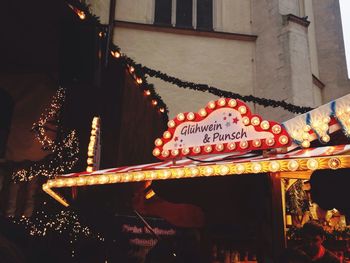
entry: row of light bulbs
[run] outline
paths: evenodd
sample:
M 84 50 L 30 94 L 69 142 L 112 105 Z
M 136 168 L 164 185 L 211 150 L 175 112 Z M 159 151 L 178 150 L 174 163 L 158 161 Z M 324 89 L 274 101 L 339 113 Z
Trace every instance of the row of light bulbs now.
M 255 148 L 260 148 L 264 143 L 269 147 L 274 146 L 276 142 L 274 136 L 265 140 L 258 139 L 250 141 L 233 142 L 221 144 L 201 146 L 178 149 L 168 150 L 157 148 L 162 146 L 174 136 L 170 130 L 163 132 L 163 139 L 159 138 L 155 139 L 155 145 L 156 147 L 153 151 L 153 156 L 166 158 L 170 156 L 175 158 L 181 154 L 185 156 L 191 153 L 196 154 L 202 154 L 200 153 L 208 154 L 214 152 L 221 152 L 226 149 L 226 150 L 233 151 L 239 149 L 244 150 L 251 146 Z M 176 128 L 177 124 L 186 121 L 195 121 L 204 118 L 213 110 L 219 107 L 226 107 L 235 108 L 241 115 L 245 115 L 248 111 L 247 107 L 243 105 L 239 105 L 235 99 L 220 98 L 218 101 L 210 101 L 207 105 L 207 109 L 203 108 L 198 111 L 198 115 L 192 112 L 184 113 L 179 113 L 174 120 L 170 120 L 168 123 L 168 128 L 172 129 Z M 261 118 L 257 116 L 253 116 L 250 118 L 247 116 L 243 116 L 242 121 L 245 126 L 252 125 L 256 127 L 259 126 L 262 130 L 266 131 L 270 129 L 273 134 L 278 135 L 283 131 L 279 124 L 275 124 L 271 127 L 270 122 L 266 120 L 261 121 Z M 287 145 L 289 142 L 289 138 L 285 135 L 281 135 L 277 141 L 282 145 Z
M 89 185 L 97 185 L 145 181 L 151 180 L 174 179 L 199 177 L 210 176 L 219 176 L 240 174 L 272 172 L 306 170 L 327 169 L 325 168 L 337 169 L 342 167 L 342 157 L 321 157 L 319 158 L 298 159 L 286 160 L 280 160 L 256 162 L 252 162 L 233 164 L 214 164 L 190 167 L 155 170 L 120 173 L 105 174 L 66 178 L 61 178 L 50 180 L 45 184 L 47 188 L 80 186 Z
M 143 83 L 143 82 L 142 78 L 137 76 L 135 72 L 135 68 L 133 66 L 129 65 L 127 65 L 129 73 L 131 74 L 138 85 L 142 85 Z M 120 52 L 116 51 L 111 51 L 111 55 L 116 58 L 120 58 L 122 56 Z M 144 95 L 147 97 L 152 95 L 151 91 L 149 89 L 145 89 L 144 91 Z M 151 99 L 151 103 L 155 108 L 159 104 L 157 99 Z M 165 113 L 165 108 L 161 107 L 158 107 L 158 111 L 161 113 Z
M 90 140 L 88 147 L 88 153 L 87 166 L 86 170 L 87 172 L 91 172 L 94 171 L 94 167 L 96 155 L 97 147 L 98 149 L 100 131 L 100 118 L 98 117 L 94 117 L 92 123 L 92 127 L 91 131 Z

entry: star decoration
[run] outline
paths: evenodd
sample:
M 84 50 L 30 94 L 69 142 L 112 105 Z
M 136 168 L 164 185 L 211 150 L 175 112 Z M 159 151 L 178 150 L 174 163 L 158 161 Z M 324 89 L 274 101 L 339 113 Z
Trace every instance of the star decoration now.
M 235 124 L 239 123 L 238 122 L 238 118 L 236 117 L 232 119 L 232 122 Z

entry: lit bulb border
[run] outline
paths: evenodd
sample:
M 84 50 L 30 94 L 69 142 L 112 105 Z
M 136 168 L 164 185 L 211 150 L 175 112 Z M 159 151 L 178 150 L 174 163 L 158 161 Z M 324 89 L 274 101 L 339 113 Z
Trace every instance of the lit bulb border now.
M 273 148 L 288 147 L 292 142 L 292 141 L 285 128 L 280 124 L 276 122 L 263 120 L 259 115 L 253 115 L 251 112 L 249 107 L 243 102 L 237 99 L 222 98 L 215 101 L 210 101 L 204 109 L 206 112 L 206 116 L 201 116 L 200 113 L 201 109 L 196 113 L 189 112 L 179 113 L 184 115 L 184 119 L 180 120 L 176 117 L 171 121 L 175 123 L 175 127 L 170 127 L 163 133 L 170 133 L 170 138 L 157 138 L 157 141 L 161 140 L 161 145 L 157 145 L 155 141 L 155 147 L 153 151 L 154 156 L 162 160 L 188 156 L 194 156 L 208 154 L 219 154 L 227 152 L 245 152 L 253 150 L 269 149 Z M 215 147 L 221 144 L 210 144 L 212 150 L 206 153 L 205 148 L 210 145 L 206 145 L 186 148 L 190 150 L 187 155 L 182 152 L 185 148 L 177 148 L 179 154 L 173 155 L 171 150 L 177 150 L 175 149 L 170 150 L 168 156 L 163 156 L 162 154 L 164 145 L 171 141 L 176 129 L 180 124 L 187 123 L 197 123 L 209 117 L 212 112 L 223 108 L 228 108 L 236 110 L 243 118 L 246 117 L 249 119 L 249 124 L 245 126 L 252 125 L 257 132 L 270 132 L 274 137 L 274 141 L 273 145 L 268 145 L 265 139 L 260 140 L 261 142 L 259 146 L 254 146 L 253 141 L 255 140 L 247 140 L 248 146 L 246 147 L 241 147 L 240 141 L 228 143 L 223 143 L 223 149 L 219 151 Z M 282 131 L 278 134 L 273 133 L 272 129 L 275 125 L 279 125 L 281 130 Z M 269 129 L 263 129 L 260 124 L 264 121 L 269 123 Z M 253 118 L 258 118 L 259 124 L 255 126 L 250 123 Z M 288 139 L 287 143 L 283 144 L 278 140 L 283 136 Z M 244 113 L 240 113 L 239 108 L 243 106 L 247 111 Z M 234 143 L 235 145 L 234 149 L 230 150 L 228 145 Z M 230 101 L 232 100 L 236 101 L 235 106 L 230 106 Z M 187 118 L 188 113 L 195 118 L 188 120 Z M 215 103 L 215 107 L 213 109 L 208 105 Z M 194 149 L 200 147 L 200 152 Z M 224 99 L 224 105 L 221 105 Z
M 75 187 L 86 186 L 111 184 L 158 180 L 169 180 L 200 177 L 229 176 L 245 174 L 250 174 L 286 172 L 313 171 L 313 170 L 350 168 L 350 155 L 338 155 L 335 156 L 287 159 L 244 162 L 240 163 L 225 163 L 221 164 L 215 163 L 161 169 L 110 173 L 102 174 L 90 174 L 82 173 L 78 176 L 72 177 L 59 177 L 55 179 L 48 180 L 42 187 L 45 192 L 66 207 L 69 206 L 68 202 L 56 192 L 51 189 L 54 188 Z M 294 164 L 293 168 L 291 164 Z
M 96 162 L 96 158 L 99 158 L 99 153 L 98 153 L 100 145 L 100 122 L 101 122 L 99 117 L 94 117 L 92 122 L 90 138 L 87 155 L 88 156 L 87 161 L 87 166 L 86 170 L 87 172 L 91 172 L 95 170 L 95 169 L 98 164 L 98 162 Z M 88 159 L 92 159 L 93 161 L 91 164 Z

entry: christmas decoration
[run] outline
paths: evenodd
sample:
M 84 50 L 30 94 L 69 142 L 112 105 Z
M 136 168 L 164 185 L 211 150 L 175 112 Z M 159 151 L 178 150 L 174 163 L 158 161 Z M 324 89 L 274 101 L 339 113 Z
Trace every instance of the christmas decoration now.
M 78 159 L 79 145 L 77 136 L 74 130 L 68 132 L 64 131 L 62 126 L 60 124 L 59 117 L 65 98 L 65 90 L 60 87 L 53 98 L 50 107 L 46 109 L 37 122 L 33 124 L 32 130 L 35 134 L 36 138 L 41 145 L 43 150 L 51 152 L 43 160 L 35 162 L 31 162 L 23 167 L 14 171 L 12 175 L 12 180 L 16 182 L 25 181 L 29 181 L 38 175 L 42 175 L 49 178 L 52 178 L 58 174 L 61 174 L 70 170 L 74 166 Z M 55 139 L 50 138 L 47 134 L 48 129 L 57 133 Z M 56 126 L 56 129 L 51 128 Z
M 200 109 L 197 113 L 190 112 L 186 113 L 179 113 L 175 119 L 168 121 L 168 128 L 163 134 L 163 138 L 159 138 L 155 140 L 155 147 L 153 151 L 153 155 L 161 159 L 182 157 L 195 155 L 212 154 L 217 154 L 227 152 L 248 152 L 253 150 L 257 150 L 286 147 L 290 145 L 291 141 L 285 129 L 278 123 L 271 121 L 263 120 L 260 116 L 252 114 L 248 106 L 241 101 L 234 99 L 222 98 L 216 101 L 210 101 L 205 108 Z
M 12 221 L 14 224 L 22 226 L 27 231 L 29 235 L 36 237 L 42 237 L 49 236 L 54 237 L 56 236 L 67 240 L 71 247 L 71 256 L 74 257 L 75 255 L 75 244 L 80 241 L 86 239 L 92 239 L 96 240 L 100 242 L 104 242 L 106 240 L 99 234 L 94 232 L 87 226 L 82 224 L 78 215 L 73 211 L 66 210 L 62 210 L 52 214 L 48 214 L 43 211 L 38 211 L 30 217 L 13 218 Z

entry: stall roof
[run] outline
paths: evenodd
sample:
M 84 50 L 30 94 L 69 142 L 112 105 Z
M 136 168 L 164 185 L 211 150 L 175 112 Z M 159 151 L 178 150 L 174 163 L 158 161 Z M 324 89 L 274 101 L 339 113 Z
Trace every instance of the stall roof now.
M 243 174 L 256 174 L 270 172 L 301 172 L 328 169 L 350 168 L 350 145 L 339 145 L 337 146 L 332 146 L 304 149 L 300 149 L 287 153 L 270 153 L 266 155 L 251 153 L 237 155 L 229 154 L 210 156 L 201 156 L 195 159 L 191 158 L 187 158 L 175 161 L 169 160 L 162 162 L 131 166 L 107 169 L 91 172 L 86 172 L 74 173 L 63 175 L 49 181 L 43 185 L 43 190 L 65 206 L 70 205 L 58 193 L 52 190 L 54 188 L 73 187 L 89 185 L 98 185 L 158 180 L 218 176 L 229 176 Z

